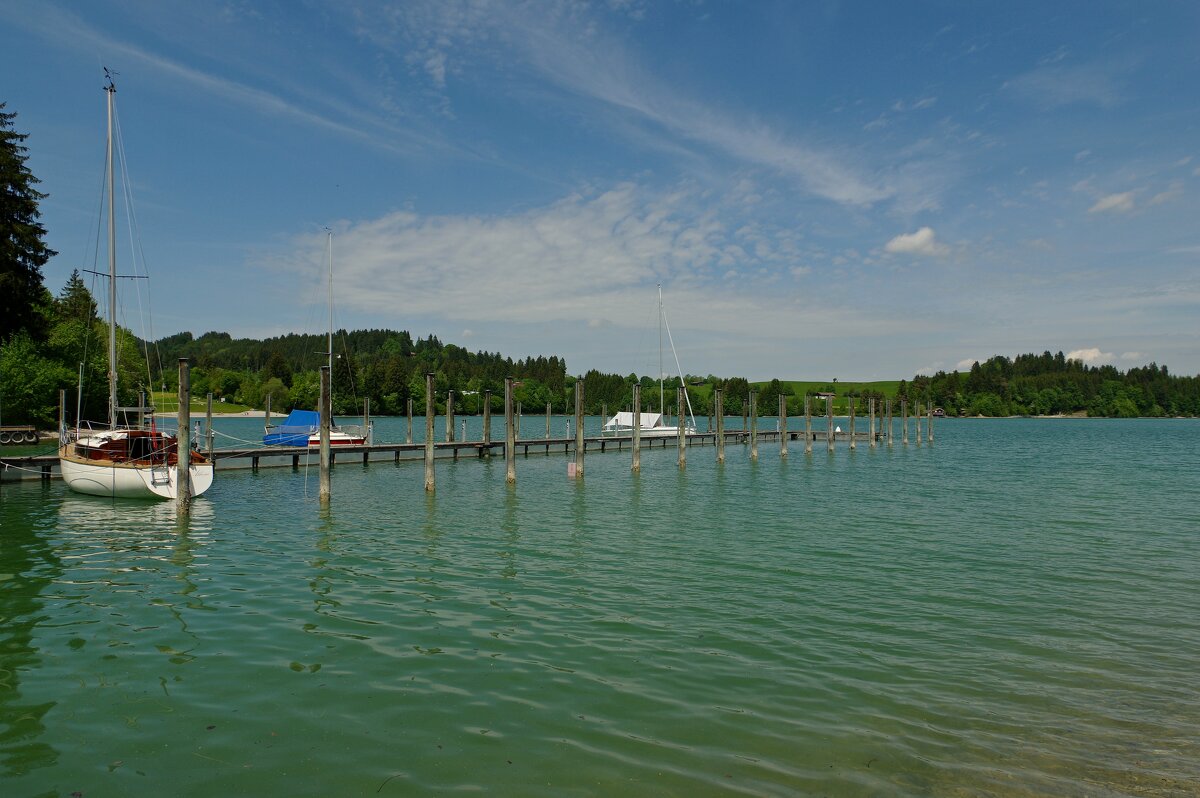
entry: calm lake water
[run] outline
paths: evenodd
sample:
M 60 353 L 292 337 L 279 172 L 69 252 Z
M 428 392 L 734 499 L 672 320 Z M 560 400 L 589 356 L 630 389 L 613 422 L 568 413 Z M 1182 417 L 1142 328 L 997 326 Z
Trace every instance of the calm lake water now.
M 0 485 L 0 791 L 5 795 L 418 795 L 478 792 L 497 795 L 1171 796 L 1200 795 L 1200 422 L 1170 420 L 955 420 L 938 423 L 934 446 L 804 452 L 794 441 L 786 462 L 769 442 L 752 463 L 744 446 L 730 446 L 720 468 L 713 447 L 692 448 L 683 473 L 672 449 L 643 452 L 641 475 L 631 475 L 629 452 L 588 455 L 584 480 L 568 480 L 564 455 L 518 457 L 518 483 L 506 487 L 503 459 L 438 461 L 436 495 L 425 495 L 420 462 L 337 465 L 329 511 L 318 508 L 315 468 L 223 472 L 181 528 L 169 504 L 112 501 L 72 495 L 60 483 Z M 261 436 L 261 421 L 220 422 L 227 435 Z M 403 420 L 381 419 L 376 439 L 403 439 Z M 525 437 L 544 433 L 544 419 L 526 416 Z

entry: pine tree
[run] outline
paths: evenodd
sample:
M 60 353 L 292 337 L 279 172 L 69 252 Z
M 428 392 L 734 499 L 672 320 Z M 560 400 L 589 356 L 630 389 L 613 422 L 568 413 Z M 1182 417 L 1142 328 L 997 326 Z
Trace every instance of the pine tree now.
M 46 196 L 33 187 L 40 182 L 26 167 L 27 149 L 22 143 L 29 135 L 15 132 L 11 126 L 16 113 L 4 113 L 5 103 L 0 103 L 0 341 L 6 341 L 17 331 L 26 330 L 37 340 L 45 337 L 44 310 L 48 303 L 49 295 L 43 284 L 41 268 L 55 253 L 42 242 L 46 232 L 38 220 L 40 216 L 38 202 Z

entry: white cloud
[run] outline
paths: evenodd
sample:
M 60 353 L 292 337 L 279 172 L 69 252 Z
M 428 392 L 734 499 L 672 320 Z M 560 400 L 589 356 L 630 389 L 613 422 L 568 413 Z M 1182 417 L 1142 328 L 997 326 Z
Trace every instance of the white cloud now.
M 471 329 L 467 328 L 462 330 L 460 334 L 462 338 L 467 339 L 471 338 L 474 334 Z
M 1134 206 L 1134 191 L 1111 194 L 1101 198 L 1089 209 L 1088 213 L 1098 213 L 1107 212 L 1124 213 L 1133 210 Z
M 1097 347 L 1074 350 L 1066 354 L 1066 359 L 1071 360 L 1075 360 L 1087 364 L 1093 364 L 1107 362 L 1113 360 L 1113 353 L 1109 352 L 1103 352 Z
M 1166 203 L 1174 200 L 1183 195 L 1183 182 L 1178 180 L 1172 182 L 1167 189 L 1155 195 L 1149 200 L 1148 204 L 1153 206 Z
M 812 272 L 812 268 L 808 266 L 795 266 L 790 268 L 790 272 L 792 276 L 797 278 L 807 276 Z
M 1120 357 L 1121 360 L 1126 361 L 1130 361 L 1142 359 L 1144 357 L 1142 353 L 1134 351 L 1129 352 L 1124 352 Z
M 935 231 L 930 227 L 926 226 L 913 233 L 897 235 L 886 244 L 885 251 L 892 253 L 912 254 L 930 256 L 946 256 L 949 252 L 949 247 L 937 241 Z
M 968 358 L 959 361 L 956 365 L 956 371 L 968 371 L 973 367 L 976 362 L 979 362 L 978 359 Z
M 1049 109 L 1076 104 L 1090 104 L 1106 108 L 1115 106 L 1122 101 L 1123 96 L 1113 75 L 1114 69 L 1110 66 L 1076 66 L 1048 65 L 1033 70 L 1004 83 L 1001 87 L 1045 109 Z

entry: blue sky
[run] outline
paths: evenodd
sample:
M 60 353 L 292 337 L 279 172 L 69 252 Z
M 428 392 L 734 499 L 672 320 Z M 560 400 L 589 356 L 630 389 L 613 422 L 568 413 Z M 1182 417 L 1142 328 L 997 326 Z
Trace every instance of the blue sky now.
M 1177 373 L 1200 373 L 1200 3 L 1146 3 L 532 2 L 103 2 L 9 1 L 0 6 L 0 74 L 44 191 L 43 219 L 58 255 L 43 271 L 55 292 L 73 268 L 92 268 L 103 153 L 103 65 L 119 72 L 117 101 L 143 250 L 152 276 L 153 335 L 220 330 L 251 337 L 323 328 L 324 227 L 334 231 L 338 326 L 398 328 L 508 355 L 562 354 L 570 371 L 654 372 L 657 355 L 655 285 L 660 282 L 681 364 L 687 373 L 792 378 L 888 379 L 959 367 L 991 355 L 1060 349 L 1090 363 L 1166 363 Z

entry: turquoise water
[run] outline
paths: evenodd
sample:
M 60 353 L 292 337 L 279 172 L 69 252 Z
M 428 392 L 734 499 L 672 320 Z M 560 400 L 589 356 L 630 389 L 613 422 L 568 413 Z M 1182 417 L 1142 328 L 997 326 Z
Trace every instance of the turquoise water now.
M 939 423 L 934 446 L 804 452 L 794 441 L 786 462 L 769 442 L 752 463 L 744 446 L 729 446 L 725 466 L 716 466 L 713 447 L 691 448 L 682 473 L 673 448 L 643 452 L 641 475 L 630 474 L 629 452 L 588 455 L 584 480 L 567 480 L 564 455 L 519 457 L 517 486 L 505 485 L 503 459 L 438 461 L 436 495 L 425 495 L 420 462 L 338 465 L 327 512 L 314 501 L 315 475 L 284 469 L 223 472 L 181 528 L 169 504 L 106 501 L 68 494 L 60 483 L 0 485 L 0 788 L 4 795 L 417 795 L 477 792 L 501 795 L 842 795 L 851 796 L 1196 795 L 1200 781 L 1200 423 L 1168 420 L 956 420 Z M 381 420 L 376 435 L 394 439 L 404 420 Z M 253 433 L 262 423 L 238 419 L 227 434 Z

